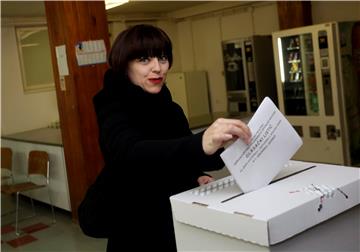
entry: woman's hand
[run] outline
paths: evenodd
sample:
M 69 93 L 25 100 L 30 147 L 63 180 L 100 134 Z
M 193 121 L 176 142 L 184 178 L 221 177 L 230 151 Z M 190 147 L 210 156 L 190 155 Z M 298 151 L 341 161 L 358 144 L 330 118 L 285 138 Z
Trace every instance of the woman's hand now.
M 240 120 L 234 119 L 228 119 L 220 118 L 210 125 L 208 129 L 204 132 L 202 140 L 202 144 L 204 152 L 208 155 L 215 153 L 219 148 L 224 147 L 225 144 L 238 138 L 242 139 L 245 143 L 249 144 L 251 139 L 251 134 L 250 130 L 246 124 Z
M 197 180 L 197 181 L 200 186 L 206 184 L 210 183 L 211 182 L 215 180 L 211 177 L 206 175 L 202 175 L 204 176 L 200 176 Z

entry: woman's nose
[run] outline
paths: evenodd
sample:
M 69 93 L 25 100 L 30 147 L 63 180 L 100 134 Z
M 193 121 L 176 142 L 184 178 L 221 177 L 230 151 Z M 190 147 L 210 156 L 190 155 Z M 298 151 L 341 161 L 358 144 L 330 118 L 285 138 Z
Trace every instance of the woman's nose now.
M 159 61 L 157 57 L 153 57 L 155 58 L 152 58 L 152 71 L 157 72 L 161 71 L 160 70 L 160 65 Z

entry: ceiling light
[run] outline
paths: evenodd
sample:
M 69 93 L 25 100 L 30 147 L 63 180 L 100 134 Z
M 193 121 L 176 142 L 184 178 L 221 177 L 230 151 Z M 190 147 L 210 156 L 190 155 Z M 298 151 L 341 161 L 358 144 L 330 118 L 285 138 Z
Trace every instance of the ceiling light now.
M 129 0 L 105 0 L 105 6 L 106 10 L 113 8 L 118 6 L 129 2 Z

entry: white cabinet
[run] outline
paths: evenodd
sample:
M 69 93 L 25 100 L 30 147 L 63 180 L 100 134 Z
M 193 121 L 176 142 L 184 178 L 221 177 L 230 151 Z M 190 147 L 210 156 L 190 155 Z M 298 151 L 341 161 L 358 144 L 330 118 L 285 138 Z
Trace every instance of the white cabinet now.
M 189 122 L 191 128 L 203 126 L 208 125 L 212 122 L 212 118 L 210 110 L 208 88 L 206 72 L 204 71 L 195 71 L 193 72 L 175 72 L 167 74 L 167 79 L 166 84 L 170 91 L 174 102 L 178 103 L 182 108 Z

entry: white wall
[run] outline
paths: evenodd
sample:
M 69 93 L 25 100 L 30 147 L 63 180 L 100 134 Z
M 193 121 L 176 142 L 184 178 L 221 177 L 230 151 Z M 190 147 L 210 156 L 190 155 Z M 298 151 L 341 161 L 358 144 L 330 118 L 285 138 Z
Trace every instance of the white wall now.
M 252 12 L 254 29 L 254 34 L 259 35 L 265 35 L 269 34 L 269 31 L 273 32 L 279 30 L 278 14 L 277 9 L 277 5 L 273 3 L 270 2 L 270 3 L 257 8 L 255 9 L 257 10 Z
M 163 21 L 158 21 L 156 25 L 165 31 L 171 39 L 173 47 L 173 64 L 171 70 L 171 71 L 176 72 L 181 71 L 181 58 L 178 41 L 179 41 L 178 37 L 182 35 L 178 33 L 178 32 L 176 24 L 174 22 L 166 20 L 161 20 Z
M 213 112 L 217 112 L 226 111 L 227 106 L 226 95 L 225 80 L 223 76 L 223 69 L 222 50 L 220 40 L 221 42 L 221 31 L 219 23 L 220 23 L 219 17 L 211 17 L 206 19 L 201 19 L 193 21 L 192 25 L 193 33 L 193 41 L 196 70 L 201 70 L 207 72 L 209 84 L 210 102 L 211 108 Z
M 333 21 L 351 21 L 360 20 L 360 1 L 312 1 L 312 16 L 313 24 L 318 24 Z
M 180 61 L 182 71 L 191 71 L 196 69 L 195 64 L 195 54 L 193 38 L 192 23 L 189 21 L 184 21 L 177 24 L 178 32 L 179 36 L 178 37 L 178 42 L 180 54 L 180 58 L 181 62 Z
M 254 9 L 248 8 L 247 8 L 243 10 L 245 11 L 241 11 L 237 13 L 229 15 L 224 15 L 220 17 L 221 33 L 221 37 L 222 41 L 230 40 L 240 38 L 245 38 L 253 35 L 254 33 L 254 27 L 252 15 L 252 10 Z
M 35 93 L 24 93 L 17 47 L 15 30 L 14 26 L 3 26 L 1 29 L 1 134 L 3 135 L 44 127 L 59 119 L 56 96 L 55 90 Z
M 120 33 L 127 28 L 124 22 L 109 22 L 109 27 L 108 25 L 109 32 L 111 36 L 110 37 L 110 43 L 112 44 L 118 35 Z

